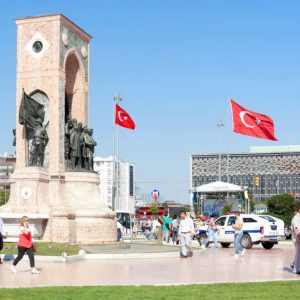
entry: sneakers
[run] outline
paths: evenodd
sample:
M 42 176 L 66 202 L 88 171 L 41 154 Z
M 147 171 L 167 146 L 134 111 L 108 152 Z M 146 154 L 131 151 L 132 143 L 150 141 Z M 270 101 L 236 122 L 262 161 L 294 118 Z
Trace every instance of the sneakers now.
M 237 258 L 239 257 L 239 254 L 234 254 L 234 257 Z
M 203 250 L 207 250 L 207 248 L 203 243 L 201 247 Z
M 40 274 L 40 270 L 39 272 L 36 268 L 32 268 L 31 273 L 34 274 Z
M 15 273 L 17 272 L 15 266 L 12 266 L 9 268 L 10 272 Z
M 243 249 L 241 253 L 239 253 L 243 256 L 245 254 L 246 250 L 247 249 Z

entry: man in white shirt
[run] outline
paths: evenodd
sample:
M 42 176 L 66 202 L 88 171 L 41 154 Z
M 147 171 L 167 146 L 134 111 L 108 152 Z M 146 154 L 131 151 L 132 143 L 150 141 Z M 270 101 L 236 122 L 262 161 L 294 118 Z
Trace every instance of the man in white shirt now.
M 183 211 L 180 215 L 180 219 L 179 232 L 181 245 L 180 256 L 181 258 L 185 258 L 189 256 L 193 256 L 193 252 L 191 246 L 192 238 L 194 235 L 195 230 L 194 229 L 194 224 L 192 219 Z
M 293 231 L 294 242 L 295 246 L 295 256 L 293 266 L 293 273 L 298 274 L 300 274 L 300 207 L 299 207 L 294 217 L 293 216 L 291 227 Z

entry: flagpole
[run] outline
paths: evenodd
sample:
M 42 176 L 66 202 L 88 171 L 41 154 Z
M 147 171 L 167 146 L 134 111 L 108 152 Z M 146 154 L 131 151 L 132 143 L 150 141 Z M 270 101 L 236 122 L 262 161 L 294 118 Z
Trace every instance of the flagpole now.
M 116 104 L 121 101 L 123 100 L 120 95 L 119 93 L 115 93 L 113 97 L 113 150 L 113 180 L 112 201 L 112 210 L 115 211 L 119 206 L 119 130 L 118 126 L 115 121 L 116 117 Z
M 223 126 L 224 128 L 224 125 L 221 119 L 217 124 L 217 126 L 219 129 L 219 157 L 218 161 L 219 160 L 218 173 L 218 177 L 219 179 L 217 180 L 221 181 L 221 134 L 222 136 L 221 130 Z

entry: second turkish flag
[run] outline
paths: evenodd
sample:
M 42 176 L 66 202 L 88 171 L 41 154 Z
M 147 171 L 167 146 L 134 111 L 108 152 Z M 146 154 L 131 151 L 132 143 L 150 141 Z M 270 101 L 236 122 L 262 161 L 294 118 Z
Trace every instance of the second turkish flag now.
M 246 135 L 270 140 L 277 141 L 274 135 L 274 126 L 272 118 L 268 116 L 262 114 L 256 113 L 241 106 L 231 99 L 230 100 L 232 108 L 233 124 L 233 130 L 234 132 Z

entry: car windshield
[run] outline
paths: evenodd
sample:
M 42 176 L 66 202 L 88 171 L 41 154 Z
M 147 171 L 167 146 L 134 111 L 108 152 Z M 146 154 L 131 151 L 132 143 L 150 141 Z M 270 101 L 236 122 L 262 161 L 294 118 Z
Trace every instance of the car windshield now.
M 270 216 L 266 215 L 261 215 L 258 217 L 265 219 L 270 222 L 275 222 L 277 221 Z

